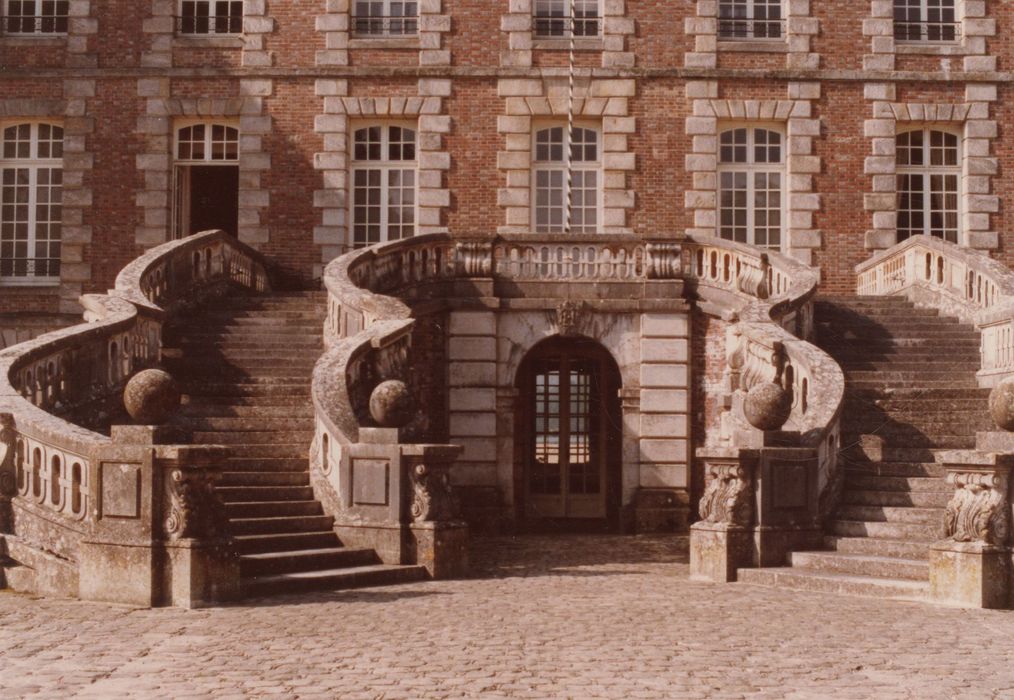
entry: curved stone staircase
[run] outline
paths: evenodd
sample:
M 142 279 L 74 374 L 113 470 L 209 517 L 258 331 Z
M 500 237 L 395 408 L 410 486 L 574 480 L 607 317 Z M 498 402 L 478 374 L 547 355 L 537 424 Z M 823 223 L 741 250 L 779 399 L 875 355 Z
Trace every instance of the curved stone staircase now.
M 310 485 L 308 453 L 313 436 L 314 414 L 310 396 L 312 368 L 323 351 L 322 328 L 326 297 L 323 292 L 295 292 L 256 296 L 229 296 L 215 301 L 166 333 L 165 367 L 181 381 L 185 402 L 178 421 L 192 432 L 193 443 L 228 445 L 231 453 L 217 489 L 225 505 L 231 531 L 239 552 L 244 595 L 253 595 L 397 583 L 425 578 L 424 567 L 383 565 L 374 550 L 343 547 Z
M 944 510 L 953 490 L 944 481 L 944 469 L 937 459 L 942 450 L 975 448 L 975 432 L 992 429 L 987 410 L 988 390 L 977 387 L 975 374 L 980 365 L 978 332 L 972 327 L 915 306 L 903 297 L 851 297 L 825 297 L 817 303 L 818 344 L 838 361 L 845 373 L 847 396 L 842 419 L 842 462 L 845 478 L 843 498 L 827 528 L 826 551 L 791 553 L 787 568 L 739 569 L 738 581 L 809 590 L 889 597 L 922 598 L 928 593 L 928 545 L 943 536 Z

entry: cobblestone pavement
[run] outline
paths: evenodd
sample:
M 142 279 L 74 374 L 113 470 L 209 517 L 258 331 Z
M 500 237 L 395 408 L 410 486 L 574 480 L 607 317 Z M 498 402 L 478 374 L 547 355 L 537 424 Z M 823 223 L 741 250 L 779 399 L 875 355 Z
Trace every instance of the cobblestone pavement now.
M 1013 698 L 1014 688 L 1014 613 L 943 609 L 914 602 L 893 602 L 786 591 L 736 584 L 720 586 L 689 582 L 685 540 L 604 536 L 482 539 L 475 543 L 473 579 L 266 599 L 231 607 L 198 611 L 146 610 L 0 594 L 0 698 L 40 697 L 111 698 L 123 697 L 438 698 L 447 697 L 658 698 Z

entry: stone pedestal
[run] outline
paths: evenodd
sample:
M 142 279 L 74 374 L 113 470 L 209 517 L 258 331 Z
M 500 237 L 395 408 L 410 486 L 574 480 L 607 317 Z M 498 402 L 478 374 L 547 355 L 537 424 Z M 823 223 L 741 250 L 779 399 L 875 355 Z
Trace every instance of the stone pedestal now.
M 186 540 L 181 540 L 166 545 L 163 569 L 162 604 L 185 608 L 199 608 L 236 600 L 241 596 L 239 557 L 230 543 L 197 542 Z
M 79 548 L 80 566 L 78 595 L 81 600 L 149 607 L 159 604 L 158 587 L 155 574 L 156 569 L 152 544 L 127 544 L 91 541 L 82 541 Z
M 468 573 L 468 526 L 463 522 L 422 522 L 411 524 L 410 529 L 415 563 L 425 567 L 432 579 L 445 579 L 463 577 Z
M 1009 604 L 1010 549 L 978 542 L 957 542 L 943 539 L 930 547 L 930 579 L 931 595 L 934 600 L 963 607 L 982 608 L 1006 608 Z
M 690 550 L 691 580 L 721 583 L 735 581 L 737 568 L 753 566 L 754 556 L 753 532 L 751 528 L 721 523 L 698 522 L 691 527 Z

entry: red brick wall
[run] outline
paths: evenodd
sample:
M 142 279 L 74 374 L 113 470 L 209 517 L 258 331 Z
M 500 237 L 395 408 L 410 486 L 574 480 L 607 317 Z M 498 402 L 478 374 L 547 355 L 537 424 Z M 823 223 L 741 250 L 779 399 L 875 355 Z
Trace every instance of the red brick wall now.
M 242 48 L 176 46 L 175 63 L 183 72 L 223 70 L 231 75 L 173 78 L 173 96 L 191 98 L 237 96 L 240 75 L 272 77 L 275 93 L 264 101 L 266 111 L 273 119 L 275 133 L 264 139 L 273 167 L 262 176 L 272 204 L 262 217 L 271 237 L 263 250 L 306 276 L 320 260 L 319 246 L 313 244 L 313 227 L 321 224 L 321 212 L 313 206 L 313 192 L 322 187 L 322 178 L 313 166 L 313 156 L 323 145 L 312 124 L 323 103 L 314 93 L 314 77 L 330 73 L 314 68 L 315 53 L 325 47 L 324 35 L 315 29 L 316 16 L 325 10 L 320 0 L 274 0 L 267 5 L 276 29 L 265 37 L 265 48 L 273 54 L 273 66 L 241 68 Z M 814 105 L 824 129 L 814 145 L 823 165 L 814 183 L 823 200 L 814 225 L 823 232 L 824 246 L 814 254 L 829 291 L 850 291 L 854 282 L 852 267 L 869 255 L 863 244 L 872 216 L 863 209 L 863 195 L 871 186 L 862 166 L 871 149 L 862 124 L 871 115 L 859 72 L 871 41 L 861 33 L 869 2 L 811 2 L 822 31 L 812 40 L 823 70 L 858 72 L 822 81 L 822 98 Z M 626 7 L 636 26 L 627 46 L 637 57 L 637 94 L 629 102 L 639 130 L 628 139 L 637 160 L 627 184 L 637 195 L 627 223 L 640 236 L 677 235 L 692 224 L 682 198 L 692 179 L 682 166 L 691 142 L 683 127 L 688 112 L 684 78 L 676 77 L 694 40 L 684 32 L 684 19 L 697 11 L 692 0 L 631 0 Z M 95 237 L 83 260 L 92 266 L 93 278 L 87 289 L 107 289 L 121 265 L 137 253 L 133 235 L 142 211 L 134 203 L 144 181 L 133 165 L 141 144 L 131 133 L 145 101 L 136 96 L 137 67 L 151 40 L 140 29 L 150 10 L 149 1 L 92 2 L 100 33 L 89 38 L 100 68 L 120 71 L 112 77 L 100 77 L 97 97 L 88 101 L 96 128 L 88 142 L 96 163 L 89 177 L 95 204 L 85 218 Z M 444 221 L 454 234 L 489 233 L 504 223 L 503 209 L 497 205 L 497 190 L 505 184 L 495 162 L 504 142 L 495 129 L 505 105 L 496 92 L 501 52 L 508 49 L 506 33 L 500 31 L 500 19 L 508 10 L 508 0 L 444 0 L 444 11 L 451 16 L 451 29 L 443 39 L 456 67 L 483 74 L 456 78 L 452 95 L 444 102 L 454 121 L 445 142 L 452 161 L 446 177 L 452 200 Z M 62 97 L 62 77 L 80 78 L 78 68 L 31 78 L 31 70 L 45 66 L 56 70 L 66 62 L 61 42 L 47 39 L 43 47 L 20 41 L 0 40 L 0 63 L 8 75 L 0 84 L 0 98 Z M 753 75 L 721 78 L 720 98 L 786 99 L 784 70 L 783 54 L 724 53 L 719 61 L 722 69 L 757 70 Z M 1009 127 L 1011 89 L 1004 87 L 994 110 L 1001 131 L 993 149 L 1001 164 L 994 191 L 1002 197 L 1011 194 L 1010 169 L 1014 140 Z M 987 45 L 1000 56 L 999 69 L 1011 69 L 1014 52 L 1014 4 L 988 3 L 989 16 L 997 21 L 998 33 Z M 415 95 L 418 75 L 395 77 L 361 77 L 349 79 L 350 95 Z M 352 66 L 416 69 L 418 50 L 351 49 Z M 898 100 L 960 102 L 964 100 L 964 84 L 922 82 L 901 83 Z M 0 307 L 51 307 L 49 292 L 4 290 Z M 899 70 L 941 71 L 941 57 L 898 55 Z M 567 52 L 534 50 L 535 66 L 563 66 Z M 1007 229 L 1007 206 L 1002 203 L 991 228 L 1003 232 Z M 598 52 L 580 52 L 579 65 L 598 65 Z M 960 70 L 961 56 L 954 56 L 949 67 Z M 1010 246 L 1002 244 L 1001 257 L 1006 260 Z

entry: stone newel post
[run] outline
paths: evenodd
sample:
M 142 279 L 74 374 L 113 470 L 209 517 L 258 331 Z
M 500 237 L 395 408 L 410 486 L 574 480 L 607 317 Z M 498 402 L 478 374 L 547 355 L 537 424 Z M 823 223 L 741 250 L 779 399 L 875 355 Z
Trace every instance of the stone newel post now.
M 754 513 L 754 462 L 739 458 L 739 449 L 731 449 L 727 455 L 715 454 L 707 459 L 706 468 L 710 480 L 700 503 L 700 521 L 691 526 L 691 579 L 718 582 L 735 581 L 737 568 L 752 566 L 754 559 L 753 533 Z
M 1005 455 L 976 451 L 951 454 L 947 468 L 947 482 L 956 490 L 946 509 L 943 539 L 933 544 L 930 551 L 930 573 L 931 593 L 934 599 L 963 606 L 987 608 L 1008 608 L 1010 567 L 1011 563 L 1010 534 L 1011 508 L 1009 495 L 1011 459 Z

